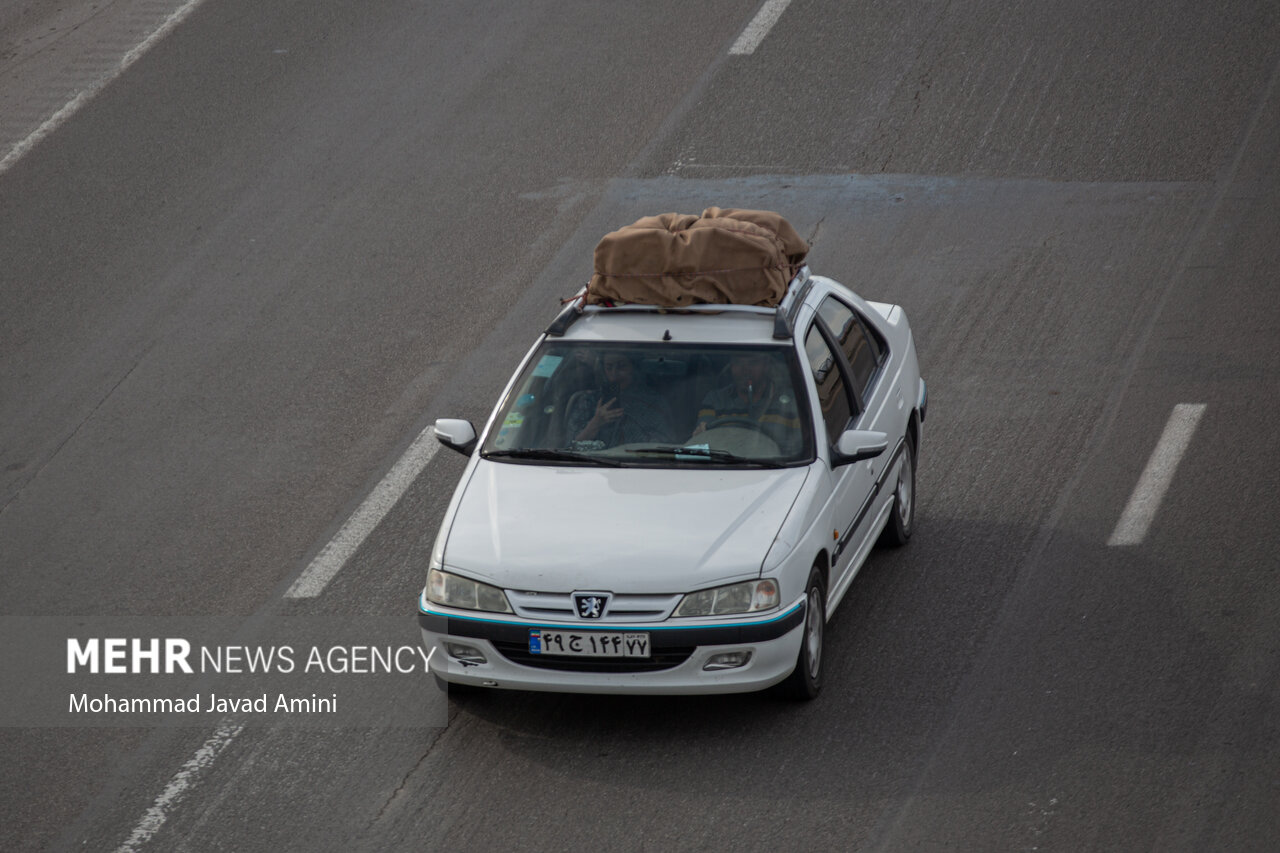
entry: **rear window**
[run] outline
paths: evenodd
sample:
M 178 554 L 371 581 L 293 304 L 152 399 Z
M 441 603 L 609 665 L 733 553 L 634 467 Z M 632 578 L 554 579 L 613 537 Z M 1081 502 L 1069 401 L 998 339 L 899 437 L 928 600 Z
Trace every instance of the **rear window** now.
M 882 348 L 875 336 L 868 331 L 865 325 L 853 310 L 837 299 L 829 296 L 820 305 L 818 312 L 833 334 L 846 357 L 852 370 L 854 386 L 864 399 L 882 359 Z

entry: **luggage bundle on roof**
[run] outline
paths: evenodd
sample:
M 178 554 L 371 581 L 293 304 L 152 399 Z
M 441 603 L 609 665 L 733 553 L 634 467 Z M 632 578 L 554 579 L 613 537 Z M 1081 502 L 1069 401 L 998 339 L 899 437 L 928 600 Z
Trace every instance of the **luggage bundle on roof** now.
M 785 295 L 789 283 L 799 270 L 810 246 L 783 217 L 773 211 L 709 208 L 699 216 L 670 213 L 645 218 L 605 236 L 594 251 L 594 273 L 586 289 L 586 303 L 601 305 L 625 303 L 678 307 L 700 304 L 733 304 L 777 307 Z

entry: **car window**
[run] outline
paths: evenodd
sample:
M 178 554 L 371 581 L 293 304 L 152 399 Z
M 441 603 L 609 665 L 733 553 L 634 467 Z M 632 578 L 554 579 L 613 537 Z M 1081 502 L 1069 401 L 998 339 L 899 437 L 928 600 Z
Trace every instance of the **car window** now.
M 869 334 L 855 312 L 836 298 L 827 296 L 819 306 L 818 313 L 833 334 L 851 366 L 854 385 L 865 398 L 881 359 L 881 348 L 874 336 Z
M 535 352 L 500 406 L 480 452 L 487 458 L 521 464 L 577 464 L 634 467 L 703 467 L 796 464 L 813 460 L 811 416 L 803 405 L 803 371 L 794 348 L 784 345 L 645 343 L 547 340 Z
M 817 389 L 828 440 L 833 444 L 848 425 L 851 418 L 852 409 L 848 393 L 835 357 L 818 327 L 813 325 L 805 338 L 805 349 L 811 372 Z

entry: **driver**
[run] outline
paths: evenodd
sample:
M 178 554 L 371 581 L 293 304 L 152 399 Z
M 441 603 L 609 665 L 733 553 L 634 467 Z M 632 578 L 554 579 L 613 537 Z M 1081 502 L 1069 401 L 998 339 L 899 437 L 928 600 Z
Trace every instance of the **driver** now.
M 772 358 L 765 352 L 745 352 L 733 356 L 730 363 L 731 382 L 724 387 L 710 391 L 703 399 L 693 437 L 722 421 L 735 420 L 751 422 L 781 446 L 786 446 L 798 435 L 800 420 L 796 402 L 788 387 L 782 387 L 771 376 Z
M 637 378 L 633 360 L 625 353 L 609 352 L 600 359 L 599 366 L 603 381 L 601 388 L 577 395 L 572 399 L 567 416 L 569 435 L 573 440 L 599 442 L 604 448 L 630 442 L 653 442 L 670 440 L 671 422 L 669 407 L 647 384 Z

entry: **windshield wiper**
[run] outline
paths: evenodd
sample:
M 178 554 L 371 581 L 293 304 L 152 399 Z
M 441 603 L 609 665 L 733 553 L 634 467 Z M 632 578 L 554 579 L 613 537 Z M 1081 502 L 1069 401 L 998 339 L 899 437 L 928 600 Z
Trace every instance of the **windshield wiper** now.
M 688 457 L 701 458 L 733 464 L 744 464 L 770 468 L 786 467 L 784 463 L 772 460 L 746 457 L 721 449 L 713 449 L 703 445 L 666 445 L 656 444 L 637 447 L 630 447 L 625 450 L 629 453 L 670 455 L 674 458 Z
M 621 467 L 622 463 L 616 460 L 603 458 L 586 454 L 546 448 L 529 448 L 527 449 L 516 449 L 498 450 L 482 453 L 481 457 L 487 459 L 501 458 L 534 460 L 535 461 L 560 461 L 608 467 Z

